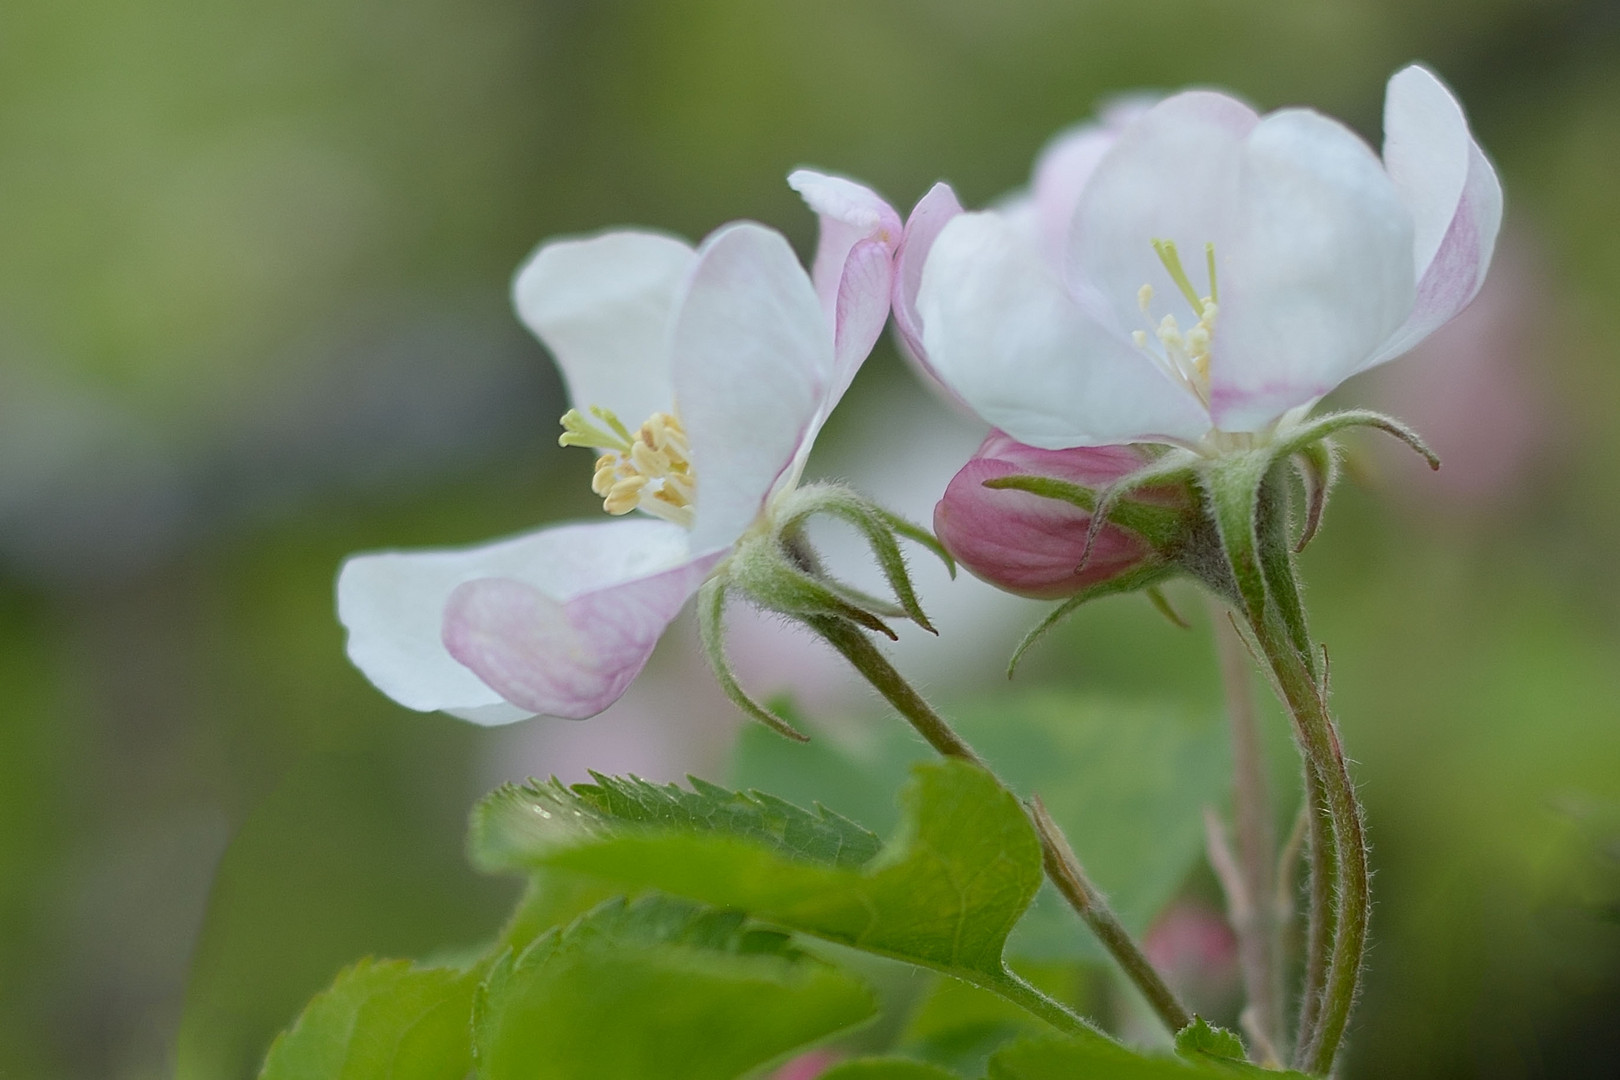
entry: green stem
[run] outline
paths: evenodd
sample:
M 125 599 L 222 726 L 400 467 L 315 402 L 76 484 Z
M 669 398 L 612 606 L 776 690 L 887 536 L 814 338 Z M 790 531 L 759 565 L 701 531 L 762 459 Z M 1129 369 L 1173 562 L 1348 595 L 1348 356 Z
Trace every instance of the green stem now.
M 1314 764 L 1307 761 L 1305 768 L 1303 819 L 1307 824 L 1309 862 L 1305 970 L 1295 1048 L 1301 1049 L 1309 1042 L 1317 1028 L 1336 926 L 1335 891 L 1337 861 L 1331 813 L 1324 804 L 1319 774 Z
M 1322 688 L 1287 632 L 1273 617 L 1253 620 L 1251 628 L 1282 699 L 1289 708 L 1307 763 L 1307 778 L 1314 769 L 1321 802 L 1330 817 L 1335 869 L 1336 926 L 1314 1029 L 1302 1029 L 1295 1057 L 1297 1065 L 1319 1074 L 1329 1073 L 1340 1045 L 1358 990 L 1370 916 L 1370 877 L 1363 816 L 1335 725 L 1327 710 Z M 1324 845 L 1329 830 L 1313 828 L 1313 865 Z M 1322 886 L 1320 872 L 1313 875 L 1313 909 Z
M 1027 806 L 1043 851 L 1043 864 L 1050 879 L 1063 897 L 1101 941 L 1172 1033 L 1178 1032 L 1194 1019 L 1178 1000 L 1083 872 L 1077 856 L 1037 799 Z M 933 748 L 943 756 L 968 761 L 995 775 L 986 763 L 911 686 L 858 627 L 842 619 L 813 616 L 805 621 L 836 649 L 902 714 Z

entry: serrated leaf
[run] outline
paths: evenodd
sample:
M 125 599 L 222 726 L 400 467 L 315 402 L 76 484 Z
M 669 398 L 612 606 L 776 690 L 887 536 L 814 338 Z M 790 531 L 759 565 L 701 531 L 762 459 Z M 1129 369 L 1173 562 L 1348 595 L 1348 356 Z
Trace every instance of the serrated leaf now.
M 735 792 L 692 778 L 690 791 L 672 784 L 657 785 L 635 778 L 614 778 L 592 773 L 597 783 L 566 786 L 557 781 L 504 786 L 480 801 L 473 813 L 470 844 L 473 859 L 483 869 L 532 871 L 550 863 L 549 854 L 612 836 L 626 827 L 638 826 L 745 837 L 782 854 L 836 866 L 859 867 L 876 855 L 882 845 L 877 836 L 844 817 L 818 807 L 814 814 L 773 796 L 757 792 Z
M 872 1016 L 876 1002 L 864 984 L 795 948 L 785 933 L 751 925 L 739 911 L 722 911 L 666 897 L 649 897 L 634 903 L 611 901 L 566 928 L 543 935 L 520 954 L 508 953 L 495 963 L 479 993 L 473 1029 L 480 1080 L 573 1080 L 580 1077 L 658 1077 L 662 1080 L 728 1080 Z
M 364 960 L 341 973 L 330 988 L 313 998 L 293 1026 L 274 1041 L 260 1073 L 260 1080 L 370 1080 L 386 1076 L 390 1080 L 462 1080 L 473 1067 L 469 1025 L 478 973 L 453 969 L 417 967 L 409 962 Z
M 866 1058 L 844 1062 L 820 1074 L 817 1080 L 961 1080 L 960 1074 L 928 1064 L 903 1058 Z
M 1045 691 L 1002 695 L 990 701 L 965 704 L 949 711 L 954 726 L 1019 794 L 1039 794 L 1072 843 L 1088 873 L 1132 934 L 1143 934 L 1203 855 L 1203 807 L 1225 801 L 1230 773 L 1226 727 L 1214 715 L 1199 716 L 1180 703 L 1117 702 L 1097 697 Z M 911 763 L 933 755 L 899 720 L 863 726 L 864 742 L 854 744 L 817 731 L 811 743 L 792 746 L 745 730 L 740 738 L 734 774 L 740 782 L 767 787 L 795 802 L 814 795 L 834 809 L 881 830 L 894 818 L 888 797 Z M 1102 959 L 1105 954 L 1052 889 L 1046 887 L 1012 936 L 1009 955 L 1032 959 Z
M 1231 1080 L 1235 1076 L 1269 1077 L 1275 1080 L 1308 1080 L 1303 1074 L 1290 1071 L 1271 1071 L 1241 1062 L 1221 1060 L 1189 1061 L 1178 1058 L 1138 1053 L 1121 1046 L 1097 1041 L 1062 1041 L 1047 1039 L 1018 1043 L 1001 1050 L 991 1058 L 987 1080 L 1074 1080 L 1079 1077 L 1112 1080 Z
M 1177 1053 L 1190 1057 L 1202 1056 L 1246 1062 L 1246 1050 L 1240 1038 L 1232 1031 L 1210 1024 L 1200 1016 L 1195 1016 L 1193 1021 L 1176 1034 L 1174 1043 Z
M 501 791 L 475 815 L 475 850 L 495 853 L 511 867 L 549 865 L 592 874 L 630 891 L 653 889 L 739 910 L 788 928 L 860 949 L 940 970 L 1029 1002 L 1040 997 L 1007 970 L 1001 957 L 1006 939 L 1042 881 L 1040 845 L 1017 799 L 979 768 L 952 760 L 917 766 L 900 796 L 904 814 L 897 835 L 879 850 L 871 834 L 828 812 L 810 814 L 772 797 L 737 793 L 696 781 L 696 791 L 605 778 L 569 789 L 555 783 Z M 1042 998 L 1031 1005 L 1072 1033 L 1085 1030 L 1081 1022 Z

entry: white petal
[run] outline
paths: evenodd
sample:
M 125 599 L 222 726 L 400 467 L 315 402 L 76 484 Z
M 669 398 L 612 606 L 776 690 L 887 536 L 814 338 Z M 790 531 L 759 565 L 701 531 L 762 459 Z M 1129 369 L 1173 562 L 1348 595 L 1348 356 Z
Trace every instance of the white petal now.
M 785 238 L 762 226 L 746 222 L 724 226 L 705 241 L 677 313 L 673 335 L 672 367 L 677 405 L 689 439 L 697 490 L 692 546 L 697 553 L 731 545 L 754 520 L 773 486 L 793 460 L 829 392 L 834 366 L 833 332 L 823 317 L 814 290 Z
M 1114 100 L 1102 109 L 1099 120 L 1076 125 L 1054 136 L 1043 148 L 1035 161 L 1030 188 L 1031 215 L 1028 221 L 1039 235 L 1042 249 L 1061 270 L 1067 257 L 1073 220 L 1082 193 L 1096 168 L 1127 126 L 1141 117 L 1156 102 L 1143 96 L 1128 96 Z
M 646 663 L 664 630 L 723 555 L 717 553 L 653 574 L 590 591 L 563 602 L 530 584 L 509 578 L 484 578 L 464 583 L 453 592 L 445 608 L 443 636 L 447 650 L 507 700 L 533 713 L 581 720 L 601 712 L 621 696 Z
M 686 561 L 686 531 L 661 520 L 626 519 L 554 527 L 490 544 L 458 549 L 374 553 L 350 557 L 341 569 L 337 585 L 338 615 L 347 630 L 347 651 L 351 660 L 377 687 L 400 704 L 419 711 L 445 710 L 481 723 L 505 723 L 533 714 L 512 706 L 447 652 L 441 640 L 445 608 L 453 591 L 464 582 L 491 577 L 519 579 L 560 600 L 619 581 L 651 574 Z
M 1404 325 L 1359 368 L 1366 369 L 1403 354 L 1464 309 L 1482 287 L 1499 231 L 1504 199 L 1496 172 L 1465 128 L 1467 168 L 1464 184 L 1437 248 L 1426 262 L 1417 262 L 1421 269 L 1414 309 Z M 1419 73 L 1407 80 L 1432 92 L 1432 78 L 1420 69 L 1406 69 Z M 1435 210 L 1415 208 L 1413 194 L 1402 192 L 1415 214 L 1432 214 Z M 1462 122 L 1460 109 L 1452 119 L 1459 126 Z M 1396 90 L 1392 79 L 1391 96 Z M 1386 139 L 1386 158 L 1390 155 Z M 1420 231 L 1425 222 L 1418 220 Z M 1396 75 L 1400 80 L 1407 72 Z
M 669 373 L 668 330 L 673 301 L 696 256 L 683 241 L 649 232 L 615 231 L 584 239 L 553 241 L 542 246 L 520 270 L 513 284 L 514 301 L 521 319 L 552 351 L 563 374 L 572 404 L 583 410 L 595 404 L 612 410 L 633 430 L 655 411 L 668 411 L 674 396 Z
M 840 286 L 851 249 L 862 240 L 876 239 L 891 250 L 899 244 L 902 227 L 897 212 L 880 196 L 868 188 L 851 180 L 806 169 L 798 169 L 789 175 L 788 183 L 819 217 L 819 238 L 811 276 L 825 316 L 830 324 L 835 316 Z
M 918 299 L 926 350 L 936 374 L 986 420 L 1022 442 L 1046 449 L 1162 438 L 1197 439 L 1209 429 L 1209 418 L 1192 393 L 1169 379 L 1150 358 L 1087 316 L 1066 292 L 1041 254 L 994 211 L 956 216 L 937 237 L 926 264 Z
M 1067 270 L 1075 294 L 1120 334 L 1150 328 L 1139 308 L 1138 295 L 1143 284 L 1153 285 L 1155 317 L 1174 313 L 1184 329 L 1197 320 L 1181 296 L 1154 249 L 1153 240 L 1176 242 L 1194 283 L 1204 285 L 1204 245 L 1213 242 L 1223 252 L 1232 215 L 1244 139 L 1258 121 L 1254 111 L 1232 98 L 1208 91 L 1190 91 L 1163 100 L 1129 125 L 1090 175 L 1074 212 Z
M 892 249 L 880 240 L 862 240 L 850 250 L 840 282 L 835 315 L 835 360 L 833 373 L 822 411 L 822 420 L 835 407 L 870 353 L 888 320 L 895 267 Z
M 1473 141 L 1460 105 L 1435 75 L 1415 64 L 1396 73 L 1389 81 L 1385 98 L 1383 159 L 1387 172 L 1414 219 L 1414 276 L 1419 280 L 1434 258 L 1458 208 L 1467 180 Z
M 963 211 L 954 192 L 948 184 L 938 181 L 917 203 L 904 226 L 903 239 L 897 254 L 892 303 L 895 325 L 908 355 L 931 376 L 923 344 L 921 322 L 917 312 L 917 295 L 927 257 L 938 234 L 949 221 Z
M 1217 252 L 1220 297 L 1211 361 L 1211 411 L 1219 428 L 1231 431 L 1259 430 L 1291 408 L 1312 402 L 1354 372 L 1410 314 L 1416 293 L 1411 259 L 1412 219 L 1371 149 L 1341 124 L 1313 112 L 1295 109 L 1268 114 L 1246 141 L 1230 239 Z

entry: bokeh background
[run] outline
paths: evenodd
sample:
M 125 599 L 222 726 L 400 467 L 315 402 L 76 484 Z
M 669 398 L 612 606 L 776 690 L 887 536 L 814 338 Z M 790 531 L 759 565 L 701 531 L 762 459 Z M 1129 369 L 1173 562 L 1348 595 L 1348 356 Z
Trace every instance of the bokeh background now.
M 543 349 L 520 331 L 505 300 L 510 272 L 542 237 L 639 222 L 696 238 L 736 216 L 768 221 L 809 251 L 814 224 L 782 178 L 807 163 L 864 178 L 905 208 L 942 176 L 974 205 L 1020 184 L 1044 139 L 1124 89 L 1220 84 L 1265 107 L 1303 102 L 1346 119 L 1377 144 L 1383 80 L 1407 60 L 1424 59 L 1458 90 L 1507 187 L 1507 224 L 1489 285 L 1467 317 L 1417 354 L 1345 387 L 1341 399 L 1390 407 L 1425 430 L 1448 463 L 1439 475 L 1368 440 L 1305 563 L 1317 629 L 1332 651 L 1336 702 L 1370 807 L 1379 893 L 1369 983 L 1347 1076 L 1612 1076 L 1620 1059 L 1620 404 L 1620 6 L 1610 0 L 461 0 L 290 0 L 254 6 L 175 0 L 8 0 L 0 12 L 0 1077 L 249 1077 L 273 1034 L 345 963 L 364 954 L 422 956 L 475 943 L 496 927 L 517 886 L 475 875 L 460 852 L 466 808 L 504 777 L 601 769 L 723 778 L 739 721 L 703 678 L 687 626 L 672 634 L 627 702 L 599 720 L 487 730 L 394 707 L 346 664 L 330 596 L 337 563 L 355 549 L 469 542 L 592 511 L 585 460 L 554 447 L 560 390 Z M 851 478 L 922 518 L 979 433 L 916 387 L 886 338 L 828 435 L 812 470 Z M 1175 631 L 1137 599 L 1090 608 L 1032 659 L 1023 680 L 1218 701 L 1208 634 Z M 945 639 L 903 642 L 901 661 L 942 697 L 983 692 L 1036 607 L 934 576 L 925 585 Z M 739 634 L 739 663 L 759 693 L 799 686 L 801 709 L 834 724 L 891 723 L 811 644 L 765 626 Z

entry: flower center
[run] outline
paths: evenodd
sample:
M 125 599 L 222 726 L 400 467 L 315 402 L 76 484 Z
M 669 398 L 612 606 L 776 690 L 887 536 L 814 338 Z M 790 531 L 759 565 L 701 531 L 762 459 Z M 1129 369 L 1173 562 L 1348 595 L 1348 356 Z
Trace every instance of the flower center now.
M 595 425 L 577 409 L 570 410 L 561 420 L 564 432 L 559 439 L 560 446 L 585 446 L 606 451 L 597 458 L 591 489 L 602 498 L 605 511 L 618 516 L 637 509 L 688 528 L 693 522 L 696 480 L 692 472 L 687 438 L 679 419 L 671 413 L 655 412 L 633 434 L 610 410 L 593 405 L 589 412 L 606 427 Z
M 1150 347 L 1148 331 L 1138 330 L 1131 335 L 1135 344 L 1150 355 L 1208 406 L 1210 397 L 1209 386 L 1210 351 L 1218 311 L 1214 244 L 1205 244 L 1206 261 L 1209 283 L 1209 295 L 1201 297 L 1190 281 L 1173 241 L 1154 239 L 1151 244 L 1178 289 L 1187 300 L 1197 317 L 1196 325 L 1183 332 L 1174 314 L 1165 314 L 1155 326 L 1151 313 L 1154 291 L 1151 284 L 1143 284 L 1138 292 L 1138 303 L 1159 345 L 1157 350 Z

